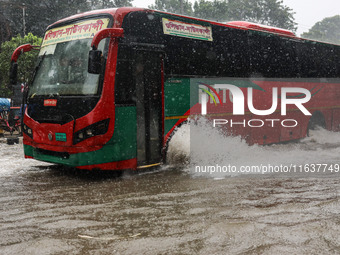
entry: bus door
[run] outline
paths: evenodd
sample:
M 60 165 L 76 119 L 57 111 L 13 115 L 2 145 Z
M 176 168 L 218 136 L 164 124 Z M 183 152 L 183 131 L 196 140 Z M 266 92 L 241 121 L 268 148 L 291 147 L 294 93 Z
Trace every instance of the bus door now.
M 149 50 L 138 50 L 134 52 L 134 69 L 136 88 L 136 101 L 137 123 L 137 156 L 138 166 L 141 168 L 148 166 L 156 165 L 160 163 L 162 159 L 163 124 L 162 103 L 163 69 L 162 71 L 163 61 L 163 56 L 162 52 Z

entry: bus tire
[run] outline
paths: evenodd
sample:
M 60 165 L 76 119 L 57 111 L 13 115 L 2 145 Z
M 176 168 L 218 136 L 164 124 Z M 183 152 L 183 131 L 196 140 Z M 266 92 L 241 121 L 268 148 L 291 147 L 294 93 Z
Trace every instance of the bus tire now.
M 167 160 L 168 159 L 167 156 L 170 142 L 175 134 L 178 130 L 178 129 L 182 127 L 182 125 L 190 123 L 189 122 L 189 120 L 185 120 L 179 124 L 173 131 L 170 135 L 165 144 L 165 146 L 163 146 L 162 151 L 163 162 L 164 164 L 168 163 Z
M 10 145 L 14 145 L 15 141 L 13 138 L 7 138 L 7 144 Z
M 315 130 L 319 128 L 321 128 L 325 129 L 326 127 L 325 119 L 322 113 L 318 111 L 316 112 L 314 112 L 308 123 L 307 130 L 307 135 L 309 138 L 310 134 L 310 130 Z

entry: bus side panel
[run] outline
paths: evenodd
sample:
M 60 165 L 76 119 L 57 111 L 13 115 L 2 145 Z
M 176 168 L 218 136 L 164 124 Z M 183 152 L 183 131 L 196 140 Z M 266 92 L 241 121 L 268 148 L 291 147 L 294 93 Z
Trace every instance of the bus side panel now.
M 332 120 L 333 118 L 332 125 L 332 131 L 339 131 L 340 129 L 340 109 L 334 109 L 333 112 L 333 116 Z
M 109 142 L 109 144 L 117 144 L 119 148 L 119 152 L 117 153 L 117 157 L 115 157 L 115 161 L 127 160 L 128 159 L 136 158 L 137 154 L 137 146 L 136 135 L 137 131 L 136 120 L 136 106 L 126 106 L 122 107 L 116 106 L 115 125 L 114 134 L 112 138 Z
M 282 119 L 281 126 L 282 124 L 281 129 L 279 142 L 283 142 L 291 140 L 295 140 L 303 137 L 303 135 L 302 134 L 305 126 L 308 127 L 303 123 L 305 123 L 307 118 L 302 116 L 300 112 L 290 112 L 285 122 L 285 120 L 281 118 Z M 294 127 L 295 123 L 297 125 Z M 296 121 L 291 121 L 294 120 Z
M 324 117 L 325 121 L 325 123 L 326 127 L 324 127 L 328 130 L 332 130 L 332 110 L 328 109 L 327 110 L 323 110 L 321 111 Z
M 190 108 L 190 79 L 186 78 L 172 78 L 174 79 L 169 79 L 165 82 L 164 87 L 165 94 L 164 99 L 165 108 L 164 110 L 165 118 L 164 137 L 169 132 L 184 115 Z

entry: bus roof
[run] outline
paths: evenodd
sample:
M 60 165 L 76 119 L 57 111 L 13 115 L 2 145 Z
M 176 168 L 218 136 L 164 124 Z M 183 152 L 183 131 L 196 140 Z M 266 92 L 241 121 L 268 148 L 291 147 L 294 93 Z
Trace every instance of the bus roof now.
M 104 14 L 109 15 L 116 18 L 115 19 L 114 27 L 120 27 L 126 14 L 136 11 L 141 11 L 161 13 L 168 14 L 175 16 L 197 20 L 206 22 L 217 25 L 231 27 L 231 28 L 247 30 L 252 30 L 265 32 L 279 35 L 284 36 L 298 38 L 295 33 L 289 30 L 284 29 L 255 23 L 243 21 L 234 21 L 222 23 L 221 22 L 206 20 L 198 18 L 177 14 L 169 13 L 161 11 L 144 8 L 132 7 L 122 7 L 118 8 L 112 8 L 90 11 L 74 15 L 60 20 L 47 27 L 47 29 L 57 26 L 61 23 L 82 18 L 82 17 L 98 15 Z
M 249 29 L 254 30 L 273 33 L 282 35 L 296 37 L 295 33 L 289 30 L 275 27 L 259 24 L 250 22 L 242 21 L 232 21 L 225 23 L 225 24 Z
M 107 15 L 108 14 L 115 18 L 116 15 L 116 19 L 115 24 L 119 21 L 122 22 L 122 20 L 127 13 L 135 11 L 138 11 L 149 10 L 145 8 L 127 7 L 121 7 L 119 8 L 112 8 L 96 10 L 81 13 L 67 17 L 56 22 L 48 26 L 47 29 L 49 29 L 53 27 L 58 25 L 58 24 L 73 20 L 79 19 L 88 16 L 105 14 Z M 117 23 L 118 27 L 122 24 Z

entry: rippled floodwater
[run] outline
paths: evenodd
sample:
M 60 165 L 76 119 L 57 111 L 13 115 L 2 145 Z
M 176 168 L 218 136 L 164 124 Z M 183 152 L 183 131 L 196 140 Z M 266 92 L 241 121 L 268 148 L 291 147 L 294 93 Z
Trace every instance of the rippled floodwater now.
M 127 173 L 120 178 L 72 170 L 32 160 L 23 159 L 22 145 L 12 145 L 0 144 L 1 161 L 0 166 L 0 254 L 340 254 L 340 206 L 339 202 L 340 180 L 340 173 L 329 173 L 316 176 L 275 176 L 271 174 L 262 174 L 225 176 L 206 175 L 194 173 L 192 165 L 173 164 L 151 172 L 135 174 Z M 297 144 L 292 144 L 246 149 L 242 143 L 233 146 L 232 151 L 245 150 L 246 154 L 253 155 L 275 161 L 276 156 L 299 163 L 304 160 L 310 161 L 317 156 L 325 163 L 340 163 L 340 134 L 322 131 L 317 140 L 310 138 Z M 179 155 L 180 161 L 187 156 Z M 219 156 L 216 151 L 211 154 Z

